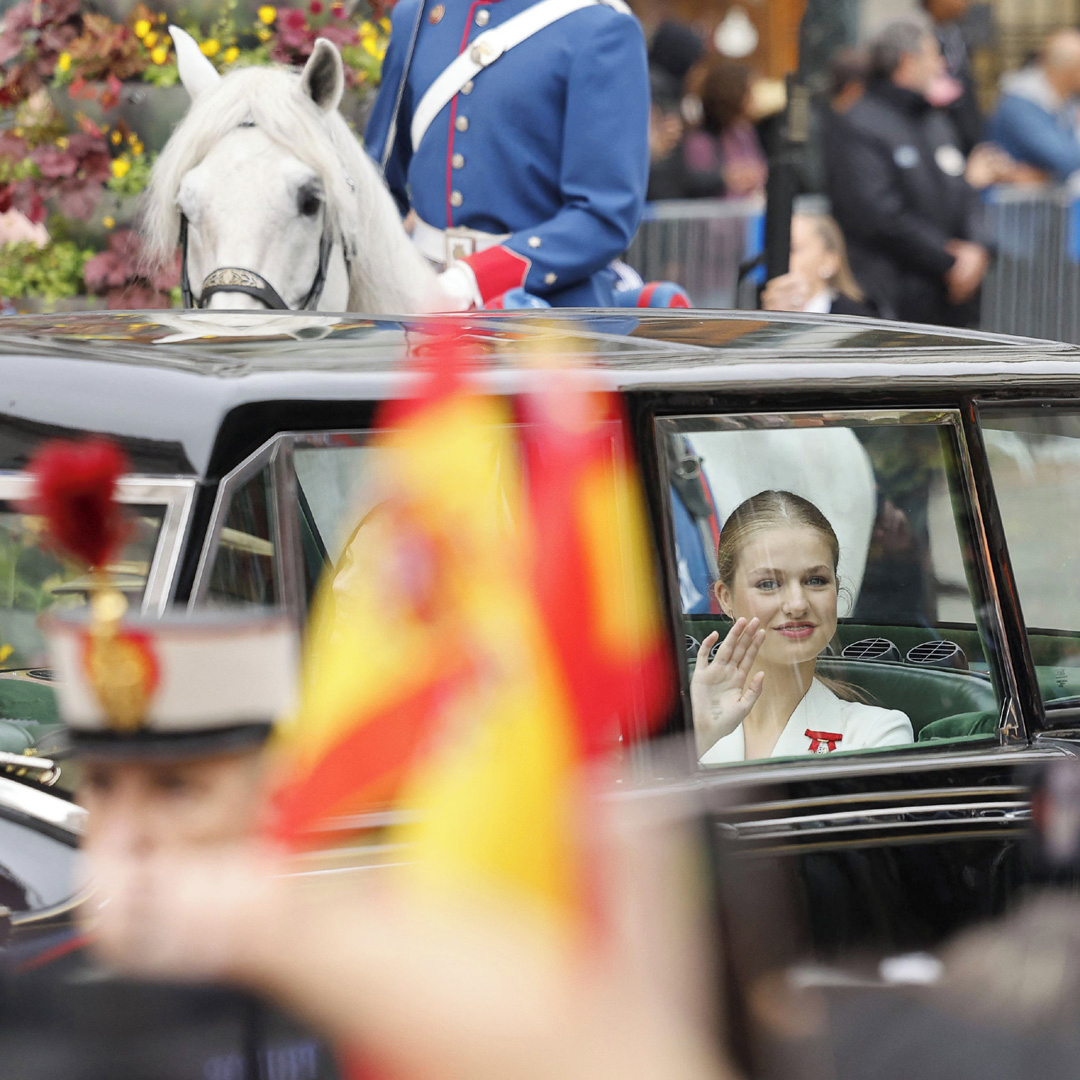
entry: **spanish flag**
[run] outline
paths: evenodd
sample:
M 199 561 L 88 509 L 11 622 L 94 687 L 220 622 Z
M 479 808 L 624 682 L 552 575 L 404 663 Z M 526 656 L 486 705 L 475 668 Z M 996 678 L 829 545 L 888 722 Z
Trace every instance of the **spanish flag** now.
M 667 719 L 674 688 L 669 639 L 658 599 L 658 585 L 645 505 L 633 458 L 628 427 L 618 395 L 602 390 L 595 373 L 550 365 L 546 358 L 544 376 L 522 402 L 522 438 L 532 532 L 531 562 L 535 594 L 571 700 L 582 750 L 589 757 L 653 732 Z
M 277 793 L 271 834 L 286 846 L 302 847 L 314 842 L 311 831 L 332 817 L 385 805 L 396 798 L 404 778 L 435 741 L 444 737 L 462 703 L 475 693 L 484 660 L 475 638 L 502 610 L 480 610 L 474 581 L 485 578 L 484 559 L 512 550 L 520 487 L 506 404 L 469 392 L 465 376 L 466 350 L 453 333 L 416 349 L 409 362 L 420 382 L 415 397 L 387 405 L 377 418 L 372 447 L 379 451 L 373 509 L 358 522 L 337 565 L 325 575 L 313 609 L 306 643 L 300 707 L 292 723 L 283 727 L 278 743 L 283 781 Z
M 671 682 L 644 510 L 617 401 L 574 372 L 537 371 L 540 389 L 521 398 L 516 416 L 505 403 L 477 394 L 466 378 L 464 345 L 451 335 L 424 346 L 418 395 L 384 413 L 382 502 L 359 526 L 335 575 L 322 592 L 311 641 L 290 784 L 281 793 L 278 835 L 294 839 L 328 816 L 392 797 L 411 812 L 395 838 L 408 844 L 408 873 L 427 894 L 492 889 L 544 911 L 570 931 L 583 928 L 590 908 L 580 764 L 649 728 L 665 715 Z

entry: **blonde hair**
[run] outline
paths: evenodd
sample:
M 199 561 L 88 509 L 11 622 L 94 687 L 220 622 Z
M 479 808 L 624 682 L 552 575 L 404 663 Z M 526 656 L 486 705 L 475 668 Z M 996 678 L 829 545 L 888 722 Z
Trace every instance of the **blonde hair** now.
M 808 500 L 786 490 L 765 490 L 747 499 L 737 507 L 725 522 L 720 534 L 717 553 L 717 580 L 729 588 L 733 587 L 736 569 L 743 547 L 752 534 L 773 527 L 809 527 L 820 533 L 828 545 L 835 575 L 838 566 L 840 552 L 838 539 L 830 523 L 818 508 Z
M 856 302 L 865 300 L 865 294 L 858 284 L 851 269 L 847 253 L 846 245 L 841 228 L 832 216 L 822 213 L 801 213 L 796 216 L 802 217 L 812 224 L 819 238 L 828 252 L 837 257 L 838 270 L 827 283 L 830 288 Z

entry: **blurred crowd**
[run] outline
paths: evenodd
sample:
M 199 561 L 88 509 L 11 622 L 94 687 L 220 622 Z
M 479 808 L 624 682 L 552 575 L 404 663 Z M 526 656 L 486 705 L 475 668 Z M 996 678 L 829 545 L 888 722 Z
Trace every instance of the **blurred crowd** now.
M 985 192 L 994 185 L 1066 184 L 1080 171 L 1080 31 L 1066 27 L 1052 34 L 1021 69 L 1004 74 L 990 112 L 981 108 L 965 26 L 971 0 L 922 0 L 921 9 L 877 25 L 861 46 L 839 44 L 801 75 L 812 93 L 807 142 L 796 149 L 798 189 L 832 207 L 837 226 L 817 215 L 794 226 L 792 274 L 765 291 L 762 306 L 797 310 L 839 311 L 950 325 L 975 325 L 978 291 L 993 257 L 993 243 L 984 223 Z M 786 135 L 783 87 L 758 76 L 746 61 L 721 54 L 722 41 L 706 44 L 693 26 L 671 21 L 659 25 L 650 45 L 652 91 L 650 200 L 763 197 L 770 169 Z M 807 272 L 797 251 L 815 250 Z

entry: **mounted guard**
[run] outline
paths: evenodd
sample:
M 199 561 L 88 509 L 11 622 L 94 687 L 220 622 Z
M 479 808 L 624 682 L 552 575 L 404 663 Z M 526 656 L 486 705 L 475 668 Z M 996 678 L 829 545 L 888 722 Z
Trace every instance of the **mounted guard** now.
M 533 297 L 555 306 L 609 307 L 618 303 L 616 261 L 633 239 L 643 212 L 649 165 L 648 140 L 649 90 L 645 40 L 639 23 L 622 0 L 401 0 L 395 8 L 381 86 L 366 134 L 367 149 L 380 166 L 403 215 L 413 212 L 412 241 L 442 271 L 443 290 L 460 299 L 462 307 L 525 306 Z

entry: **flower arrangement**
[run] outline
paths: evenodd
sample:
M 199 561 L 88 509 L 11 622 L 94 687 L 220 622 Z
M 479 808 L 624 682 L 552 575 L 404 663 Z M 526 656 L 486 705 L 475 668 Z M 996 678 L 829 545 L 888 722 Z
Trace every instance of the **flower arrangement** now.
M 155 155 L 123 112 L 124 84 L 135 82 L 169 88 L 178 82 L 175 54 L 167 29 L 168 17 L 139 2 L 122 23 L 80 8 L 78 0 L 23 0 L 8 10 L 0 25 L 0 204 L 0 301 L 35 297 L 50 303 L 70 296 L 99 295 L 111 306 L 167 306 L 176 300 L 177 275 L 173 269 L 145 276 L 137 235 L 129 228 L 135 200 L 147 183 Z M 385 0 L 368 0 L 363 13 L 351 5 L 365 0 L 307 0 L 307 6 L 242 8 L 238 0 L 225 0 L 206 29 L 180 20 L 212 63 L 223 73 L 239 65 L 274 63 L 303 65 L 320 35 L 337 44 L 345 63 L 348 87 L 361 91 L 378 85 L 390 29 Z M 9 216 L 48 231 L 43 244 L 5 226 Z

